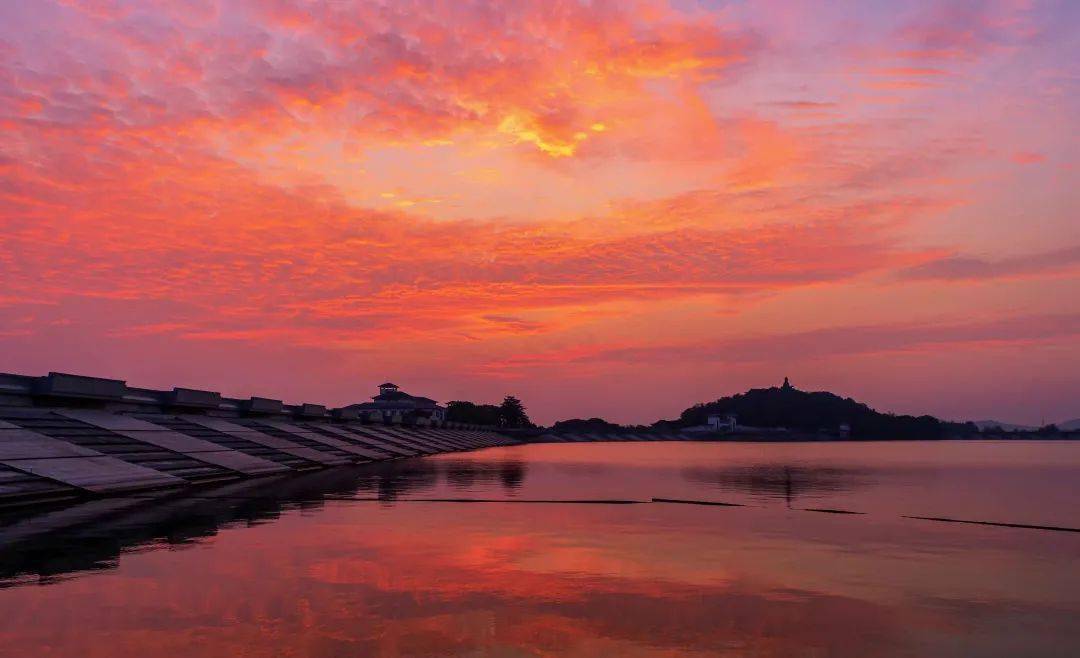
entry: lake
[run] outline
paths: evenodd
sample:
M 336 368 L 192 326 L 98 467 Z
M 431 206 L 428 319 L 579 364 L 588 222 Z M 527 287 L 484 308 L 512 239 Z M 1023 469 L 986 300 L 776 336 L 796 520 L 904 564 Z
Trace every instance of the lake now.
M 628 657 L 719 656 L 1080 656 L 1080 537 L 1080 518 L 1080 444 L 1067 442 L 946 442 L 845 443 L 630 443 L 536 444 L 236 482 L 181 492 L 124 497 L 0 514 L 0 654 L 7 656 L 310 656 Z

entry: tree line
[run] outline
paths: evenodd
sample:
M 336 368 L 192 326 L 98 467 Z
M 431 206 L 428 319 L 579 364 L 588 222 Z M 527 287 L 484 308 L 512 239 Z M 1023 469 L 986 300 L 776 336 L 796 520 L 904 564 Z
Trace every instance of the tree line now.
M 447 403 L 447 421 L 484 425 L 510 429 L 535 428 L 522 402 L 515 396 L 507 395 L 499 405 L 486 404 L 478 404 L 468 401 L 451 401 Z

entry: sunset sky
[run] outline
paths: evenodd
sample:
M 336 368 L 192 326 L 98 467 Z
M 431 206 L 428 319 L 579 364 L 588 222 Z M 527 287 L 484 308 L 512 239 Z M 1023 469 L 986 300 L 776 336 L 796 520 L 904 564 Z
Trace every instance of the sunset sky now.
M 1080 417 L 1080 86 L 1080 2 L 870 2 L 566 1 L 36 0 L 0 4 L 0 370 L 38 375 L 53 370 L 125 379 L 131 386 L 184 386 L 334 405 L 362 401 L 386 380 L 440 400 L 522 397 L 535 421 L 594 415 L 621 422 L 651 422 L 692 404 L 790 378 L 799 388 L 848 394 L 885 411 L 1033 423 Z

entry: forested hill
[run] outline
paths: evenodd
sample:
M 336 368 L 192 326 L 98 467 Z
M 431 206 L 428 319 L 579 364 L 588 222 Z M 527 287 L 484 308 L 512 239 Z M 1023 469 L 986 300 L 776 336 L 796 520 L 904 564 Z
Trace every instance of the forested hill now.
M 973 436 L 978 434 L 978 428 L 972 423 L 955 423 L 943 421 L 929 415 L 915 416 L 879 413 L 865 404 L 827 392 L 806 392 L 793 388 L 785 379 L 784 386 L 759 389 L 751 389 L 744 393 L 693 406 L 683 411 L 677 424 L 684 427 L 706 424 L 709 414 L 734 414 L 739 425 L 766 428 L 785 428 L 806 432 L 835 431 L 843 424 L 850 425 L 850 438 L 873 439 L 919 439 Z

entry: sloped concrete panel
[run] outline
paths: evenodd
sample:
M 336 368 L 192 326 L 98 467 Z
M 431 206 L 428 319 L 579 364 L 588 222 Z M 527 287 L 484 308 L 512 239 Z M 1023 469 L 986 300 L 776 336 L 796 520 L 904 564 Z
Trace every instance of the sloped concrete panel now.
M 345 442 L 349 443 L 350 439 L 363 441 L 364 438 L 350 433 L 342 429 L 329 424 L 322 423 L 315 425 L 320 431 L 331 433 L 341 437 Z M 381 451 L 374 449 L 369 449 L 362 446 L 357 446 L 350 443 L 356 451 L 360 451 L 371 459 L 376 460 L 382 460 L 398 456 L 399 454 L 387 451 Z
M 192 457 L 197 460 L 219 466 L 247 475 L 255 475 L 284 472 L 290 469 L 283 465 L 239 452 L 202 439 L 193 437 L 132 417 L 96 410 L 61 410 L 53 412 L 113 432 L 123 436 Z
M 297 434 L 309 440 L 317 442 L 349 453 L 367 459 L 373 459 L 369 452 L 360 447 L 344 441 L 323 435 L 290 423 L 273 420 L 262 420 L 261 422 L 266 425 L 291 434 Z
M 186 480 L 150 469 L 127 463 L 111 457 L 96 457 L 32 459 L 4 462 L 9 466 L 28 473 L 51 479 L 95 493 L 106 494 L 187 485 Z
M 101 452 L 20 428 L 13 429 L 0 429 L 0 461 L 26 459 L 70 457 L 96 457 L 103 456 Z
M 426 441 L 431 444 L 445 449 L 451 451 L 462 449 L 462 444 L 456 440 L 442 433 L 441 430 L 424 427 L 418 427 L 402 432 L 409 436 L 413 436 Z
M 107 493 L 185 485 L 184 480 L 155 470 L 136 465 L 108 456 L 96 451 L 23 429 L 0 429 L 0 463 L 15 469 L 50 479 L 96 493 Z
M 448 451 L 448 448 L 442 445 L 438 442 L 427 438 L 418 436 L 413 432 L 394 427 L 387 427 L 382 430 L 385 434 L 406 445 L 415 445 L 423 448 L 431 454 Z
M 248 440 L 315 463 L 327 465 L 332 465 L 344 463 L 343 459 L 292 442 L 278 437 L 274 437 L 218 418 L 194 415 L 180 415 L 180 419 L 227 434 Z
M 401 437 L 389 430 L 389 428 L 381 426 L 364 426 L 363 432 L 372 435 L 416 451 L 423 454 L 432 454 L 437 451 L 430 447 Z
M 370 432 L 364 432 L 365 426 L 359 425 L 350 425 L 343 427 L 331 426 L 333 430 L 339 432 L 344 431 L 367 444 L 371 445 L 378 449 L 397 456 L 414 456 L 418 454 L 416 450 L 405 448 L 388 442 Z
M 368 425 L 350 425 L 345 428 L 359 437 L 366 443 L 372 444 L 383 451 L 388 451 L 398 455 L 413 457 L 420 454 L 417 448 L 412 447 L 408 447 L 401 443 L 397 443 L 381 434 L 376 432 L 376 429 Z
M 417 434 L 438 441 L 442 444 L 447 446 L 449 450 L 453 451 L 468 450 L 469 446 L 467 442 L 449 435 L 442 429 L 428 429 L 420 429 L 416 430 Z
M 448 447 L 444 446 L 439 442 L 428 437 L 423 437 L 419 436 L 414 433 L 395 427 L 386 427 L 387 435 L 392 435 L 395 439 L 408 445 L 415 445 L 423 448 L 429 453 L 437 453 L 449 451 Z

